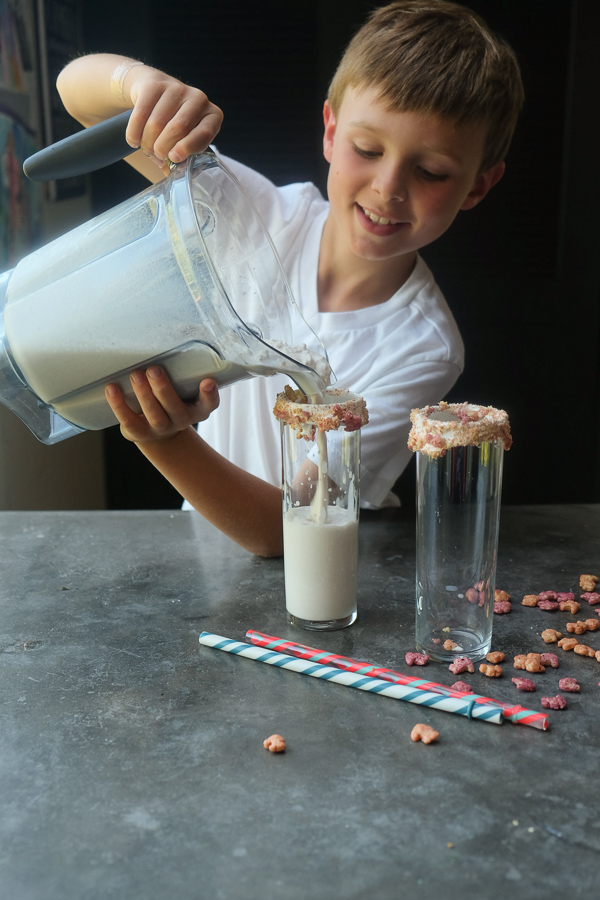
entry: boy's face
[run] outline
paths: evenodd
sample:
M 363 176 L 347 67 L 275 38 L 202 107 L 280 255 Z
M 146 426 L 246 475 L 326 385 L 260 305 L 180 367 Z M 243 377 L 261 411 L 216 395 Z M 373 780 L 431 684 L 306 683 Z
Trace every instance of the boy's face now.
M 504 164 L 500 163 L 488 172 L 480 173 L 485 135 L 484 127 L 470 125 L 457 127 L 449 120 L 413 112 L 390 111 L 380 99 L 378 90 L 347 88 L 337 117 L 325 103 L 324 155 L 330 164 L 328 191 L 333 219 L 340 234 L 348 240 L 352 252 L 364 260 L 384 260 L 411 254 L 434 241 L 446 231 L 460 210 L 474 207 L 503 174 Z

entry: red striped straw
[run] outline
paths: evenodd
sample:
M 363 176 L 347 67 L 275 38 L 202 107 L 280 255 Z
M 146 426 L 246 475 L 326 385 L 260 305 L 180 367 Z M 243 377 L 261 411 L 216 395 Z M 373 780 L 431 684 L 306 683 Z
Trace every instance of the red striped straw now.
M 466 694 L 441 684 L 424 680 L 416 676 L 411 676 L 389 669 L 379 667 L 336 654 L 330 653 L 279 638 L 263 634 L 253 630 L 248 630 L 245 638 L 255 645 L 292 655 L 299 658 L 333 666 L 349 672 L 367 675 L 398 684 L 407 685 L 456 698 L 468 697 L 478 704 L 493 704 L 504 710 L 504 717 L 516 724 L 528 725 L 544 731 L 548 729 L 548 715 L 527 709 L 519 705 L 508 704 L 473 693 Z

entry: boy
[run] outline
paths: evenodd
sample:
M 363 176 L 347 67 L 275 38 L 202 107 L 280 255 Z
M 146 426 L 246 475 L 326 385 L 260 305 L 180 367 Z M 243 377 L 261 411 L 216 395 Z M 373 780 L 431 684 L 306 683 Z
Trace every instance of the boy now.
M 374 509 L 394 502 L 391 488 L 411 455 L 406 447 L 410 409 L 439 401 L 455 382 L 463 366 L 463 346 L 450 311 L 418 251 L 444 233 L 460 210 L 472 209 L 503 176 L 506 155 L 523 98 L 519 67 L 511 50 L 471 11 L 445 0 L 402 0 L 376 10 L 351 42 L 332 81 L 324 110 L 324 154 L 330 165 L 327 203 L 310 183 L 278 188 L 245 166 L 225 158 L 254 201 L 274 241 L 302 313 L 324 343 L 339 384 L 363 395 L 371 417 L 362 435 L 361 504 Z M 279 376 L 236 383 L 223 392 L 220 411 L 208 418 L 220 403 L 215 383 L 205 378 L 194 403 L 181 402 L 160 367 L 132 373 L 132 383 L 143 414 L 133 413 L 116 386 L 107 387 L 107 398 L 126 438 L 133 441 L 193 507 L 244 547 L 262 556 L 282 553 L 280 455 L 277 423 L 271 412 L 276 394 L 286 381 Z M 217 135 L 223 115 L 201 92 L 137 61 L 102 54 L 75 59 L 59 76 L 57 86 L 67 110 L 85 126 L 133 107 L 127 137 L 132 148 L 142 148 L 127 160 L 154 182 L 168 172 L 167 158 L 176 163 L 205 148 Z

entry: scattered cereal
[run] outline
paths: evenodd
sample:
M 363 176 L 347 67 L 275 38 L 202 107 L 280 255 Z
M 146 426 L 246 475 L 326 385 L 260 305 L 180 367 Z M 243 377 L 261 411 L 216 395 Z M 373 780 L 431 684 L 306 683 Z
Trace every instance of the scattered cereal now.
M 577 638 L 563 638 L 558 641 L 558 646 L 562 648 L 563 650 L 568 651 L 573 650 L 576 645 L 577 647 L 578 643 Z
M 263 741 L 263 746 L 271 752 L 276 753 L 280 753 L 285 751 L 286 747 L 285 740 L 281 735 L 277 734 L 273 734 Z
M 502 667 L 498 665 L 491 665 L 486 663 L 482 663 L 479 667 L 479 671 L 488 677 L 498 677 L 502 676 Z
M 546 708 L 555 709 L 553 710 L 564 709 L 567 707 L 567 703 L 566 699 L 559 694 L 554 697 L 541 697 L 541 705 Z
M 508 601 L 494 601 L 494 614 L 505 614 L 510 613 L 511 609 L 511 603 Z
M 416 742 L 421 740 L 424 744 L 428 744 L 434 741 L 439 737 L 439 733 L 429 726 L 425 724 L 419 723 L 412 728 L 411 735 L 411 739 Z
M 559 609 L 560 604 L 556 601 L 548 599 L 540 599 L 538 603 L 538 608 L 547 611 L 553 611 Z
M 540 654 L 540 661 L 541 665 L 546 666 L 550 666 L 553 668 L 557 668 L 559 665 L 559 661 L 557 656 L 553 653 L 548 652 Z
M 412 666 L 412 665 L 423 666 L 427 664 L 429 660 L 429 656 L 427 654 L 423 654 L 416 652 L 410 651 L 406 653 L 405 658 L 407 665 Z
M 554 629 L 546 629 L 542 632 L 541 636 L 545 643 L 550 643 L 557 642 L 562 636 L 561 632 Z
M 522 601 L 522 605 L 530 607 L 534 607 L 537 606 L 539 598 L 537 594 L 529 594 L 524 596 Z
M 564 601 L 559 601 L 559 607 L 560 611 L 568 611 L 574 615 L 579 611 L 580 607 L 580 603 L 574 600 L 568 600 Z
M 579 583 L 581 588 L 585 591 L 589 591 L 591 592 L 595 590 L 595 586 L 598 581 L 598 577 L 593 575 L 585 574 L 581 574 Z
M 536 686 L 533 680 L 527 678 L 521 677 L 513 677 L 511 680 L 516 686 L 518 690 L 531 692 L 536 691 Z
M 511 599 L 511 595 L 504 591 L 496 589 L 495 594 L 494 600 L 500 602 L 504 601 L 508 601 Z
M 580 686 L 576 678 L 570 677 L 566 677 L 559 680 L 559 689 L 568 692 L 576 692 L 580 691 Z
M 473 693 L 472 687 L 463 681 L 459 680 L 451 685 L 451 689 L 457 691 L 464 693 Z
M 586 599 L 591 606 L 595 605 L 600 603 L 600 593 L 596 592 L 585 592 L 580 595 L 582 599 Z
M 541 654 L 531 653 L 525 654 L 520 654 L 514 657 L 514 667 L 517 669 L 523 669 L 531 673 L 540 673 L 545 671 L 545 667 L 541 662 Z
M 474 672 L 474 663 L 467 657 L 457 657 L 449 666 L 449 670 L 454 674 L 458 675 L 466 671 L 472 673 Z
M 574 653 L 584 656 L 591 657 L 595 657 L 595 652 L 592 648 L 587 645 L 578 643 L 573 649 Z
M 449 639 L 444 642 L 443 647 L 443 648 L 447 650 L 451 650 L 455 649 L 458 645 L 453 641 Z
M 504 652 L 500 651 L 494 651 L 486 654 L 486 660 L 493 664 L 497 664 L 505 661 L 505 656 Z
M 543 591 L 538 593 L 538 599 L 542 601 L 552 600 L 556 600 L 557 596 L 556 592 L 549 590 L 551 591 Z
M 568 632 L 579 635 L 589 631 L 596 630 L 600 624 L 597 620 L 589 619 L 587 620 L 579 620 L 575 622 L 569 622 L 566 627 Z

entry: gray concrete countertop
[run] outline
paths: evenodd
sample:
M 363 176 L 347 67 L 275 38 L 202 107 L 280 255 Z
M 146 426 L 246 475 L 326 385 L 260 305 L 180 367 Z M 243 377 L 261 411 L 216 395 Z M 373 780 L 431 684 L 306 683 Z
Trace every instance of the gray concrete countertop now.
M 335 897 L 381 900 L 417 896 L 457 900 L 474 892 L 484 900 L 596 896 L 599 864 L 598 759 L 600 744 L 600 663 L 545 645 L 538 636 L 546 626 L 565 631 L 566 621 L 597 616 L 586 602 L 576 616 L 522 607 L 522 595 L 546 589 L 577 591 L 580 573 L 600 574 L 600 506 L 505 507 L 502 512 L 497 586 L 514 596 L 511 614 L 494 617 L 494 647 L 508 653 L 502 679 L 466 676 L 477 692 L 540 710 L 540 696 L 557 694 L 559 676 L 579 678 L 581 694 L 566 694 L 569 709 L 549 713 L 551 728 L 546 732 L 505 723 L 501 727 L 319 681 L 199 646 L 202 629 L 240 640 L 250 628 L 411 673 L 403 654 L 414 646 L 414 522 L 411 513 L 365 514 L 361 521 L 359 620 L 346 631 L 317 635 L 286 625 L 282 561 L 259 559 L 243 551 L 192 512 L 0 513 L 0 897 L 5 900 L 69 900 L 174 898 L 324 900 Z M 561 668 L 536 675 L 537 693 L 519 693 L 511 682 L 513 653 L 557 651 Z M 422 720 L 440 731 L 439 743 L 427 746 L 410 740 L 412 726 Z M 284 735 L 289 749 L 281 756 L 264 751 L 261 741 L 274 731 Z M 455 679 L 443 664 L 432 664 L 416 673 L 450 685 Z M 581 638 L 600 650 L 600 631 Z

